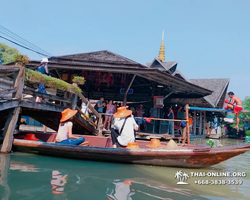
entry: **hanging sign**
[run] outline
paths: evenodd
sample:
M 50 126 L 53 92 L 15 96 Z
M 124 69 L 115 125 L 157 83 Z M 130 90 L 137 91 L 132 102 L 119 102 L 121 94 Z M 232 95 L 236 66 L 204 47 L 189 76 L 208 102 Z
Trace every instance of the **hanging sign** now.
M 120 90 L 120 94 L 125 94 L 125 88 L 121 88 Z M 133 94 L 134 90 L 133 92 L 133 89 L 129 89 L 128 94 Z
M 154 105 L 155 105 L 159 106 L 164 105 L 164 101 L 163 96 L 154 96 Z

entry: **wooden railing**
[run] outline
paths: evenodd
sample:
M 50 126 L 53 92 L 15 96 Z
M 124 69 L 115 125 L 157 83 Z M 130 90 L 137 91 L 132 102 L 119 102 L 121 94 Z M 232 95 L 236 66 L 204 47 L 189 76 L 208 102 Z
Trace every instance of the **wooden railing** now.
M 188 120 L 182 119 L 184 120 L 178 119 L 166 119 L 158 118 L 142 117 L 134 117 L 137 119 L 149 119 L 155 122 L 155 121 L 159 121 L 174 122 L 179 122 L 179 123 L 183 121 L 186 125 L 186 127 L 183 127 L 182 130 L 182 137 L 181 139 L 183 144 L 187 141 L 188 144 L 190 144 L 190 141 Z M 140 132 L 140 134 L 138 131 L 137 135 L 142 135 L 155 136 L 159 135 L 157 136 L 164 136 L 162 135 L 166 136 L 166 134 L 160 134 L 152 132 L 154 133 L 150 134 L 152 133 L 144 133 Z M 106 115 L 104 116 L 110 115 L 108 116 L 112 116 L 112 114 L 108 115 L 110 114 L 100 113 L 101 116 Z M 155 127 L 156 126 L 154 122 L 153 124 L 153 131 Z M 167 137 L 166 137 L 162 137 L 166 139 Z M 169 137 L 168 135 L 168 139 Z M 146 124 L 147 126 L 147 123 Z
M 23 94 L 35 96 L 42 97 L 44 99 L 48 99 L 54 101 L 64 102 L 70 104 L 71 102 L 71 100 L 69 99 L 67 99 L 63 97 L 55 96 L 57 95 L 44 94 L 37 92 L 25 89 L 23 90 Z

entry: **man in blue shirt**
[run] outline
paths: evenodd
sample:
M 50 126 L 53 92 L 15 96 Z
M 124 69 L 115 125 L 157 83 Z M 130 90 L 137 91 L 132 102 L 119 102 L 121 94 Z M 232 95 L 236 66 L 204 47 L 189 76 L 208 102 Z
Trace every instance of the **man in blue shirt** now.
M 104 98 L 102 96 L 99 101 L 97 103 L 98 111 L 97 109 L 98 113 L 103 113 L 103 109 L 105 106 L 106 105 L 102 102 L 104 102 Z

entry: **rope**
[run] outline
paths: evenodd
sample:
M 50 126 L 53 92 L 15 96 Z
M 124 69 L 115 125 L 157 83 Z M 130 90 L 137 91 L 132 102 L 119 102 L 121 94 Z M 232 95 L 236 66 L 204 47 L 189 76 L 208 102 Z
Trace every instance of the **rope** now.
M 233 110 L 219 109 L 213 108 L 209 108 L 195 107 L 189 107 L 190 110 L 194 110 L 205 111 L 220 112 L 233 112 Z M 240 111 L 240 113 L 250 113 L 250 111 L 248 110 L 242 110 L 244 111 Z
M 183 122 L 187 121 L 186 122 L 189 120 L 179 120 L 167 119 L 157 118 L 143 117 L 136 117 L 134 118 L 140 119 L 144 118 L 145 119 L 155 120 L 164 121 L 171 121 L 176 122 L 174 121 L 178 122 L 185 121 Z

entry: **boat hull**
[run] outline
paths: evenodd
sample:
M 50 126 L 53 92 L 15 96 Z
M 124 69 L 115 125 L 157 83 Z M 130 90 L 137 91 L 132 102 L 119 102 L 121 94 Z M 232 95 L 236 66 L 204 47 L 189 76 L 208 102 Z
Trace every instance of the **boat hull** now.
M 22 152 L 34 153 L 44 155 L 75 159 L 101 161 L 119 163 L 138 164 L 160 166 L 174 167 L 191 168 L 205 168 L 217 164 L 233 157 L 244 153 L 249 150 L 246 145 L 241 148 L 240 146 L 232 148 L 227 147 L 217 148 L 213 148 L 207 151 L 207 150 L 195 152 L 195 148 L 165 149 L 148 149 L 150 148 L 135 149 L 100 147 L 79 146 L 71 145 L 65 145 L 52 143 L 42 142 L 30 141 L 19 139 L 15 139 L 13 144 L 14 150 Z

